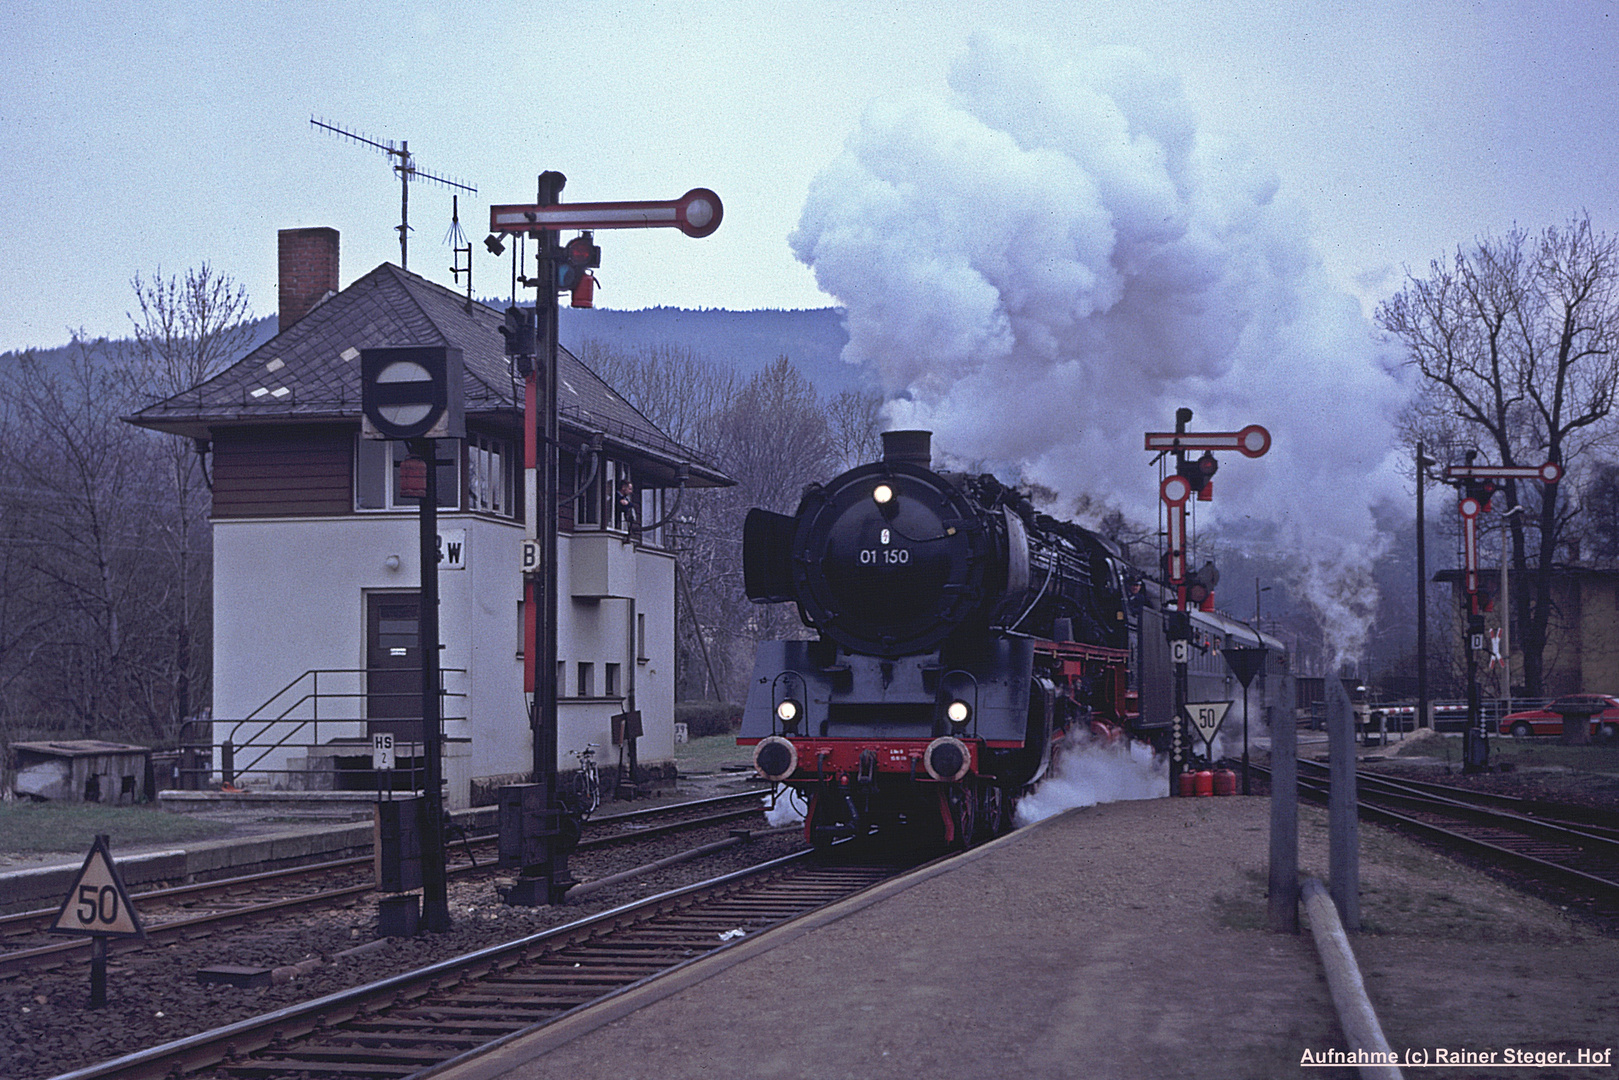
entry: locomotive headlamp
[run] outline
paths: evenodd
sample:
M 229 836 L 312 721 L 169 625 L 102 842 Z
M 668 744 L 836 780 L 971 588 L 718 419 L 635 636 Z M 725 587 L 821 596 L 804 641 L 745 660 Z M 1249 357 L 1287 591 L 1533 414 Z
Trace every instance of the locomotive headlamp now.
M 963 700 L 953 700 L 946 708 L 947 719 L 954 725 L 965 725 L 969 719 L 971 711 L 969 705 Z
M 880 483 L 874 489 L 872 495 L 875 502 L 880 505 L 886 505 L 892 502 L 894 495 L 894 491 L 892 487 L 885 483 Z
M 784 730 L 791 732 L 796 731 L 801 715 L 801 706 L 796 700 L 789 698 L 778 703 L 775 712 Z

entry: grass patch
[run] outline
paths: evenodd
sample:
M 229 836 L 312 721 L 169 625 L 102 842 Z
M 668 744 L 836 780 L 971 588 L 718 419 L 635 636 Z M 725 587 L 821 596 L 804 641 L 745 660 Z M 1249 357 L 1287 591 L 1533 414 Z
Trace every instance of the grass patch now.
M 1619 746 L 1612 744 L 1596 744 L 1585 746 L 1566 746 L 1554 741 L 1527 740 L 1520 742 L 1509 737 L 1491 738 L 1491 754 L 1494 761 L 1501 764 L 1509 763 L 1518 768 L 1534 768 L 1559 767 L 1578 772 L 1619 775 Z
M 1539 738 L 1521 741 L 1492 732 L 1490 738 L 1491 760 L 1497 764 L 1510 764 L 1516 768 L 1563 768 L 1577 772 L 1619 775 L 1619 743 L 1607 744 L 1595 743 L 1585 746 L 1565 746 L 1554 738 Z M 1429 756 L 1459 765 L 1461 761 L 1463 736 L 1459 733 L 1435 733 L 1419 739 L 1408 738 L 1404 744 L 1395 742 L 1392 757 Z
M 91 804 L 69 804 L 18 802 L 0 804 L 0 851 L 16 854 L 68 853 L 79 854 L 88 852 L 97 834 L 109 834 L 112 851 L 139 845 L 161 844 L 214 838 L 231 834 L 230 824 L 193 818 L 143 806 L 110 807 Z
M 691 738 L 687 743 L 674 746 L 676 764 L 682 775 L 720 772 L 724 766 L 733 765 L 751 769 L 752 747 L 738 747 L 734 733 Z

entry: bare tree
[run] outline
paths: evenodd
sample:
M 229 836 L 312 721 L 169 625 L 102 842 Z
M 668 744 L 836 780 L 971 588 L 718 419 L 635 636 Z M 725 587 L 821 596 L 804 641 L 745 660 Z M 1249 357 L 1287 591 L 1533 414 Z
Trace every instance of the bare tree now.
M 149 281 L 137 274 L 131 282 L 139 311 L 127 313 L 134 330 L 127 371 L 132 396 L 157 401 L 195 390 L 252 346 L 253 318 L 245 287 L 213 271 L 207 262 L 180 277 L 164 277 L 160 268 Z M 172 721 L 178 723 L 192 714 L 195 701 L 207 699 L 210 680 L 211 585 L 207 515 L 206 443 L 155 435 L 163 444 L 165 468 L 173 512 L 164 518 L 160 536 L 173 563 L 174 604 L 168 606 L 173 623 L 167 636 L 174 646 L 168 669 L 173 682 Z
M 73 352 L 58 370 L 49 369 L 28 353 L 5 376 L 4 393 L 11 406 L 12 438 L 7 441 L 8 515 L 6 543 L 19 552 L 26 566 L 26 589 L 39 605 L 23 618 L 31 625 L 30 664 L 16 682 L 39 723 L 86 735 L 148 725 L 157 694 L 149 683 L 151 627 L 143 615 L 161 604 L 168 582 L 151 568 L 152 531 L 162 510 L 152 482 L 155 463 L 151 444 L 117 418 L 127 400 L 122 373 L 110 361 L 111 347 L 75 334 Z
M 824 479 L 837 468 L 838 456 L 827 416 L 815 388 L 784 355 L 749 379 L 720 420 L 717 450 L 722 465 L 739 483 L 737 493 L 751 500 L 750 504 L 785 513 L 794 510 L 807 482 Z
M 1581 529 L 1582 549 L 1588 556 L 1609 566 L 1619 564 L 1619 463 L 1604 461 L 1589 469 L 1587 481 L 1581 495 Z
M 1378 308 L 1377 322 L 1406 348 L 1407 362 L 1423 376 L 1424 392 L 1407 425 L 1435 446 L 1434 429 L 1449 426 L 1463 441 L 1476 441 L 1503 465 L 1537 465 L 1550 460 L 1569 470 L 1590 447 L 1609 436 L 1619 370 L 1619 246 L 1613 238 L 1593 231 L 1587 216 L 1533 235 L 1516 228 L 1499 239 L 1485 238 L 1447 262 L 1433 261 L 1426 278 L 1410 277 L 1401 292 Z M 1551 585 L 1555 554 L 1574 510 L 1563 485 L 1506 482 L 1506 505 L 1524 505 L 1526 513 L 1512 517 L 1513 610 L 1520 614 L 1525 686 L 1531 696 L 1543 693 L 1545 651 L 1553 608 Z M 1530 533 L 1536 547 L 1531 568 Z
M 715 425 L 737 391 L 737 376 L 687 347 L 669 344 L 642 345 L 628 351 L 615 349 L 597 339 L 587 339 L 581 349 L 581 361 L 667 435 L 683 445 L 700 450 L 711 449 L 715 441 Z
M 844 390 L 827 402 L 826 413 L 831 438 L 840 463 L 845 468 L 878 460 L 882 453 L 882 433 L 884 426 L 881 410 L 883 399 L 880 394 L 868 391 Z

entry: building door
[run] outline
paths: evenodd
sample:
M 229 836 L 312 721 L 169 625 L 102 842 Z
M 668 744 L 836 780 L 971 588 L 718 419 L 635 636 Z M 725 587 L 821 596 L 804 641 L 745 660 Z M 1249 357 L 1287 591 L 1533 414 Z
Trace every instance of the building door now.
M 366 710 L 368 733 L 389 732 L 400 742 L 422 743 L 422 655 L 419 638 L 420 594 L 405 594 L 371 594 L 366 597 L 367 642 Z

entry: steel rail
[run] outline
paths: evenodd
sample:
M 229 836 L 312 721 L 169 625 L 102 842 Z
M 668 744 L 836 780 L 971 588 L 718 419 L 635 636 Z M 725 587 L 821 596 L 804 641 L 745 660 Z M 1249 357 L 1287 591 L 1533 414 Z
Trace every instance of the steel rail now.
M 1605 833 L 1619 833 L 1619 811 L 1461 788 L 1451 785 L 1388 775 L 1368 770 L 1357 770 L 1358 782 L 1394 786 L 1446 798 L 1459 799 L 1469 804 L 1491 806 L 1527 817 Z M 1300 758 L 1300 769 L 1309 769 L 1325 775 L 1328 767 L 1319 762 Z
M 1605 902 L 1619 902 L 1619 843 L 1600 834 L 1466 803 L 1464 790 L 1458 798 L 1420 793 L 1403 794 L 1388 789 L 1356 794 L 1360 816 L 1412 831 L 1452 848 L 1482 854 L 1494 862 L 1514 865 L 1541 881 L 1554 881 Z M 1325 778 L 1299 778 L 1300 791 L 1324 802 L 1331 786 Z M 1450 817 L 1450 824 L 1442 824 L 1393 809 L 1391 805 L 1403 806 L 1405 810 Z M 1512 846 L 1513 840 L 1522 838 L 1540 845 L 1538 852 Z M 1487 835 L 1457 829 L 1458 823 L 1489 831 Z M 1581 861 L 1602 863 L 1597 869 L 1586 869 L 1574 864 Z M 1357 788 L 1364 775 L 1357 773 Z M 1269 778 L 1269 769 L 1260 769 Z
M 580 1007 L 724 949 L 744 938 L 715 932 L 755 917 L 751 934 L 860 891 L 898 872 L 894 867 L 823 867 L 807 850 L 638 901 L 529 936 L 57 1076 L 52 1080 L 159 1080 L 217 1067 L 228 1075 L 405 1076 L 552 1021 Z M 812 895 L 796 900 L 771 889 L 798 868 L 822 878 Z M 276 1055 L 297 1055 L 288 1045 L 316 1033 L 327 1042 L 302 1058 L 284 1056 L 253 1063 L 251 1055 L 274 1046 Z M 767 902 L 761 911 L 750 916 L 742 890 L 755 882 Z M 615 946 L 609 935 L 620 929 L 651 934 L 656 943 L 631 940 Z M 465 1003 L 426 1000 L 432 995 L 465 987 Z M 589 952 L 606 961 L 605 971 L 586 967 Z M 664 929 L 647 921 L 665 912 L 674 921 Z M 636 956 L 680 953 L 679 960 L 643 960 Z M 434 1043 L 436 1050 L 401 1046 L 411 1040 Z M 497 983 L 479 994 L 479 979 Z M 390 1022 L 388 1012 L 415 1012 Z M 523 964 L 541 965 L 525 976 Z M 339 1047 L 330 1040 L 351 1039 Z
M 363 883 L 267 901 L 256 901 L 240 909 L 154 923 L 146 926 L 146 939 L 111 938 L 107 944 L 109 956 L 142 950 L 148 942 L 181 939 L 249 923 L 260 918 L 293 910 L 338 904 L 377 890 L 374 878 Z M 373 865 L 374 856 L 367 855 L 134 894 L 131 901 L 145 902 L 222 894 L 285 880 L 335 873 Z M 76 962 L 93 945 L 88 938 L 74 937 L 31 948 L 0 953 L 0 980 Z M 760 812 L 759 806 L 644 828 L 618 835 L 588 838 L 578 845 L 581 850 L 633 843 L 710 825 L 730 822 Z M 743 800 L 757 803 L 761 793 L 747 792 L 628 812 L 597 819 L 596 825 L 620 824 Z M 7 915 L 0 923 L 12 936 L 46 932 L 59 913 L 55 908 Z M 474 861 L 453 864 L 447 872 L 453 876 L 499 870 L 494 862 L 478 863 Z M 469 844 L 490 844 L 497 838 L 492 835 L 466 838 Z

